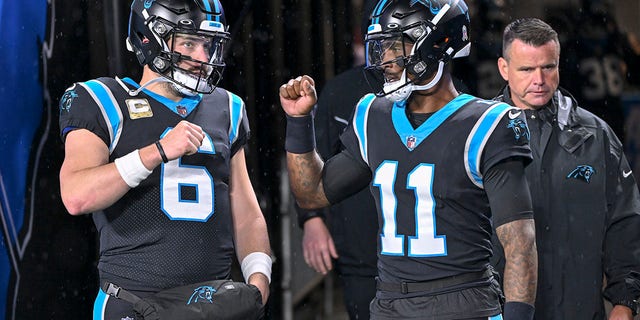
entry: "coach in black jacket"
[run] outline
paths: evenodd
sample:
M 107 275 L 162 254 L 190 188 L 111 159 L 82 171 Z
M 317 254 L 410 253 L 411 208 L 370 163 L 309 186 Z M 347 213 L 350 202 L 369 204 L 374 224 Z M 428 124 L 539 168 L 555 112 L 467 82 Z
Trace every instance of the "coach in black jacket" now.
M 538 288 L 535 309 L 535 319 L 605 319 L 603 297 L 615 305 L 608 319 L 630 319 L 637 311 L 637 300 L 640 294 L 640 198 L 637 185 L 619 140 L 608 125 L 598 117 L 580 107 L 568 92 L 558 88 L 559 78 L 558 68 L 560 48 L 556 32 L 539 19 L 518 19 L 505 28 L 503 54 L 497 65 L 508 85 L 497 99 L 521 108 L 526 113 L 530 134 L 530 145 L 534 158 L 525 171 L 531 190 L 535 216 L 539 265 Z M 503 264 L 502 250 L 497 248 L 494 258 L 499 271 Z M 603 291 L 603 276 L 606 283 Z

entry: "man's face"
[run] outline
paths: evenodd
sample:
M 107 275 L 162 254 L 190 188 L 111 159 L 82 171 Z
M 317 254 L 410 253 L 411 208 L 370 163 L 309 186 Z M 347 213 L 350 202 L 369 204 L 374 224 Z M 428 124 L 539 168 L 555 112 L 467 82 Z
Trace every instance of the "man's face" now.
M 390 82 L 399 80 L 405 67 L 400 66 L 397 62 L 401 60 L 404 57 L 408 55 L 412 48 L 413 44 L 404 42 L 400 40 L 384 40 L 389 42 L 385 44 L 385 47 L 389 47 L 383 52 L 382 60 L 383 62 L 383 68 L 385 79 Z
M 405 41 L 404 42 L 402 36 L 374 40 L 367 40 L 367 55 L 369 65 L 377 67 L 383 74 L 387 83 L 390 83 L 401 79 L 404 68 L 404 62 L 403 58 L 409 55 L 413 47 L 413 43 Z
M 189 71 L 195 74 L 199 74 L 201 69 L 201 62 L 209 62 L 212 52 L 212 38 L 189 34 L 176 34 L 173 44 L 173 51 L 177 52 L 185 56 L 189 56 L 192 60 L 196 60 L 200 62 L 187 61 L 183 60 L 179 63 L 179 67 Z
M 543 45 L 538 47 L 534 47 L 516 39 L 507 50 L 506 57 L 499 58 L 498 63 L 498 67 L 502 76 L 508 83 L 510 88 L 511 98 L 516 106 L 523 109 L 539 109 L 548 103 L 552 97 L 559 84 L 559 45 L 554 41 L 550 41 Z

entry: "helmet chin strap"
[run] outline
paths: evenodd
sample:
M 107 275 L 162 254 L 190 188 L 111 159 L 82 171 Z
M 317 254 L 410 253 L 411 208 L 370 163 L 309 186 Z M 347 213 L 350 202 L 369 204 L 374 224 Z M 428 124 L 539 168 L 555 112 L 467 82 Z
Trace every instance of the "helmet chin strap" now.
M 184 95 L 189 96 L 194 96 L 198 94 L 198 93 L 182 86 L 170 80 L 163 77 L 158 77 L 151 80 L 142 85 L 138 88 L 134 90 L 128 89 L 126 85 L 120 79 L 116 77 L 116 79 L 120 84 L 128 93 L 132 97 L 137 95 L 148 86 L 154 83 L 159 82 L 168 82 L 172 85 L 175 90 Z
M 414 91 L 427 90 L 435 86 L 441 79 L 445 63 L 439 60 L 438 69 L 433 79 L 429 83 L 422 85 L 416 85 L 412 83 L 407 83 L 406 78 L 406 68 L 403 72 L 400 80 L 389 83 L 385 83 L 383 90 L 386 94 L 387 93 L 386 97 L 393 102 L 397 102 L 406 100 L 410 95 Z
M 132 90 L 128 89 L 128 87 L 124 84 L 120 78 L 116 77 L 116 79 L 123 88 L 127 91 L 130 96 L 137 96 L 143 89 L 152 84 L 158 82 L 171 82 L 171 81 L 167 79 L 162 77 L 158 77 L 150 80 L 144 84 L 139 87 L 138 89 Z
M 129 89 L 122 83 L 120 79 L 116 77 L 116 78 L 122 87 L 125 88 L 130 96 L 136 96 L 144 89 L 148 86 L 154 83 L 159 82 L 169 82 L 173 86 L 175 90 L 182 94 L 186 96 L 194 96 L 198 94 L 198 92 L 185 87 L 171 80 L 164 77 L 158 77 L 154 78 L 143 84 L 138 88 L 134 90 Z M 181 72 L 174 73 L 176 81 L 181 81 L 185 83 L 192 82 L 194 86 L 198 82 L 198 90 L 203 91 L 211 91 L 211 87 L 208 83 L 204 81 L 199 81 Z

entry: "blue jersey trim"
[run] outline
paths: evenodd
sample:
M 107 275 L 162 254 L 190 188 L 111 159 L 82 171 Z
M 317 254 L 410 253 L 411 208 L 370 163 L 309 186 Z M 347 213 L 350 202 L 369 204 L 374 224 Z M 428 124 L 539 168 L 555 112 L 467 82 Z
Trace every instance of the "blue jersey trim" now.
M 452 100 L 430 117 L 422 124 L 418 128 L 414 129 L 405 113 L 406 101 L 396 102 L 392 110 L 392 120 L 396 131 L 403 144 L 411 151 L 414 149 L 453 114 L 468 102 L 475 98 L 467 94 L 462 94 Z
M 510 105 L 503 103 L 496 103 L 487 109 L 477 122 L 470 134 L 465 147 L 465 168 L 467 169 L 467 173 L 473 183 L 478 187 L 483 188 L 483 179 L 480 170 L 480 162 L 484 148 L 491 135 L 503 116 L 508 110 L 513 109 Z
M 93 313 L 93 320 L 103 320 L 106 303 L 108 299 L 108 295 L 104 292 L 101 290 L 99 290 L 96 298 L 94 302 Z
M 230 121 L 229 136 L 229 140 L 231 145 L 237 140 L 240 127 L 242 123 L 244 104 L 243 100 L 238 96 L 228 91 L 229 99 Z
M 121 135 L 123 116 L 116 100 L 109 88 L 101 82 L 96 80 L 91 80 L 80 84 L 88 91 L 100 109 L 108 127 L 110 139 L 110 143 L 109 147 L 110 153 L 114 150 Z
M 364 161 L 368 163 L 367 136 L 367 121 L 370 108 L 375 98 L 375 94 L 366 94 L 358 103 L 354 115 L 353 124 L 354 128 L 359 144 L 361 156 Z

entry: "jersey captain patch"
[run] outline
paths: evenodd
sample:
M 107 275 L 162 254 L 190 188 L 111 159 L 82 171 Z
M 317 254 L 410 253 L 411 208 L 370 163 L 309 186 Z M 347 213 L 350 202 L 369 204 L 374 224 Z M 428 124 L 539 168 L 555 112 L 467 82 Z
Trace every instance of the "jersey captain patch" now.
M 129 113 L 129 115 L 132 120 L 141 118 L 145 118 L 152 117 L 153 113 L 150 105 L 147 99 L 129 99 L 125 100 Z

